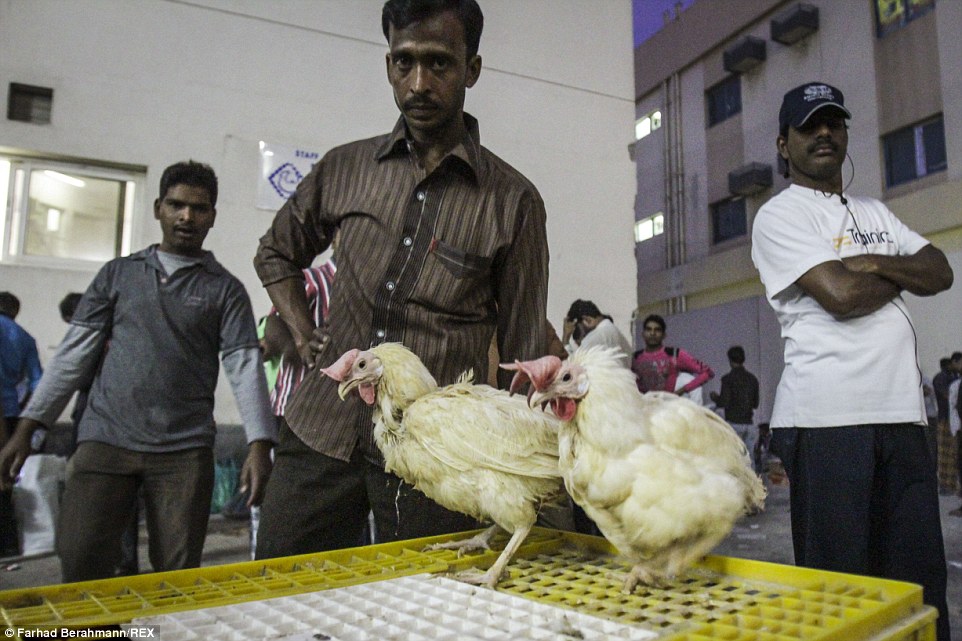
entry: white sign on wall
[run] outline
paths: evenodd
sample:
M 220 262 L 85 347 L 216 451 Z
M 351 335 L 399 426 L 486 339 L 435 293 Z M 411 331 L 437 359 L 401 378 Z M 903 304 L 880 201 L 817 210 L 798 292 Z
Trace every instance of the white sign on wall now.
M 259 141 L 259 152 L 260 170 L 256 195 L 256 208 L 277 211 L 294 192 L 301 179 L 309 173 L 312 167 L 320 158 L 321 154 L 316 151 Z

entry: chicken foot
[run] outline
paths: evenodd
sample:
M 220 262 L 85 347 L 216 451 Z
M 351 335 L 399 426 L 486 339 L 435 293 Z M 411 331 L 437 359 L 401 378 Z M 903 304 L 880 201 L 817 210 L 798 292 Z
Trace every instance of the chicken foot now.
M 427 550 L 450 549 L 454 549 L 458 550 L 458 558 L 462 557 L 466 552 L 481 550 L 491 550 L 490 544 L 491 540 L 494 536 L 501 528 L 495 524 L 479 534 L 471 538 L 432 544 L 424 548 Z
M 457 575 L 458 580 L 475 585 L 487 585 L 491 590 L 495 588 L 510 561 L 533 527 L 533 523 L 517 528 L 512 535 L 506 546 L 493 565 L 484 574 L 470 573 L 461 573 Z
M 638 585 L 643 585 L 648 587 L 659 588 L 665 587 L 669 582 L 668 578 L 665 574 L 651 569 L 645 564 L 638 564 L 632 567 L 624 583 L 623 590 L 624 594 L 631 594 Z

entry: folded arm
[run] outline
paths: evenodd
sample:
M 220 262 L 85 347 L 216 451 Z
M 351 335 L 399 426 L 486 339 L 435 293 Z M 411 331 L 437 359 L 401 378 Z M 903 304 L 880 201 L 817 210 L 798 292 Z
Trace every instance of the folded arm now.
M 954 277 L 953 272 L 943 252 L 931 245 L 926 245 L 915 254 L 908 256 L 893 256 L 870 254 L 855 256 L 843 260 L 843 264 L 850 270 L 876 275 L 890 281 L 902 289 L 919 296 L 931 296 L 951 287 Z
M 839 261 L 829 261 L 815 266 L 798 279 L 797 284 L 831 314 L 840 318 L 853 318 L 873 313 L 900 294 L 903 289 L 918 295 L 932 295 L 950 287 L 953 279 L 952 271 L 943 253 L 928 244 L 915 254 L 908 256 L 889 256 L 869 254 L 849 257 Z

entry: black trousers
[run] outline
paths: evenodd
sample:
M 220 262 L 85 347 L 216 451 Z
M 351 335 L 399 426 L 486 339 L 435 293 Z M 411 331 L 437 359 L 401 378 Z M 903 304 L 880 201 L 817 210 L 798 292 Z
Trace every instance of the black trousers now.
M 377 543 L 444 534 L 480 528 L 481 524 L 471 517 L 445 509 L 399 478 L 365 459 L 358 451 L 346 462 L 320 454 L 305 444 L 282 422 L 275 454 L 275 461 L 261 509 L 256 551 L 257 560 L 365 545 L 363 535 L 369 512 L 373 511 Z
M 0 557 L 15 556 L 19 555 L 19 540 L 18 529 L 12 497 L 12 490 L 0 491 Z M 3 422 L 0 426 L 5 432 L 8 440 L 12 435 L 18 420 L 18 417 L 4 417 Z
M 924 589 L 924 601 L 939 610 L 938 641 L 950 641 L 946 588 L 947 574 L 938 498 L 938 482 L 931 460 L 924 427 L 910 424 L 888 424 L 816 428 L 776 428 L 772 430 L 772 449 L 782 460 L 789 479 L 793 543 L 796 565 L 834 571 L 893 579 L 921 584 Z

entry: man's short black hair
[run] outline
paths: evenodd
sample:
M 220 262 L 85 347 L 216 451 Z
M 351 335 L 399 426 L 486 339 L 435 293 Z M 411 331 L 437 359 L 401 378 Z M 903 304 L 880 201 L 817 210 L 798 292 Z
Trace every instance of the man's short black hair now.
M 942 357 L 939 362 L 940 366 L 941 369 L 945 369 L 949 367 L 951 364 L 951 358 L 947 357 Z
M 210 200 L 211 206 L 215 208 L 218 194 L 218 182 L 214 170 L 206 164 L 189 160 L 176 163 L 166 168 L 163 173 L 160 182 L 159 198 L 162 200 L 166 195 L 169 189 L 180 184 L 201 188 L 207 190 Z
M 667 331 L 666 330 L 666 323 L 663 317 L 657 314 L 649 314 L 644 320 L 642 324 L 642 328 L 646 327 L 649 322 L 654 322 L 658 324 L 663 332 Z
M 61 318 L 68 322 L 70 321 L 74 314 L 77 306 L 82 298 L 82 294 L 77 292 L 72 292 L 65 295 L 65 296 L 60 302 L 58 306 Z
M 476 0 L 386 0 L 382 10 L 382 28 L 385 38 L 389 40 L 389 32 L 391 24 L 396 29 L 402 29 L 414 23 L 447 11 L 453 11 L 457 16 L 463 25 L 467 59 L 473 58 L 477 53 L 483 28 L 483 14 Z
M 735 364 L 743 365 L 745 361 L 745 353 L 743 347 L 739 345 L 730 347 L 727 352 L 727 356 L 730 361 Z
M 565 318 L 570 321 L 576 321 L 586 316 L 591 317 L 598 317 L 603 315 L 599 308 L 592 301 L 588 300 L 577 299 L 571 305 Z
M 962 360 L 962 352 L 956 351 L 951 354 L 951 359 L 953 362 Z
M 0 292 L 0 313 L 14 320 L 20 311 L 20 301 L 15 295 L 8 291 Z

